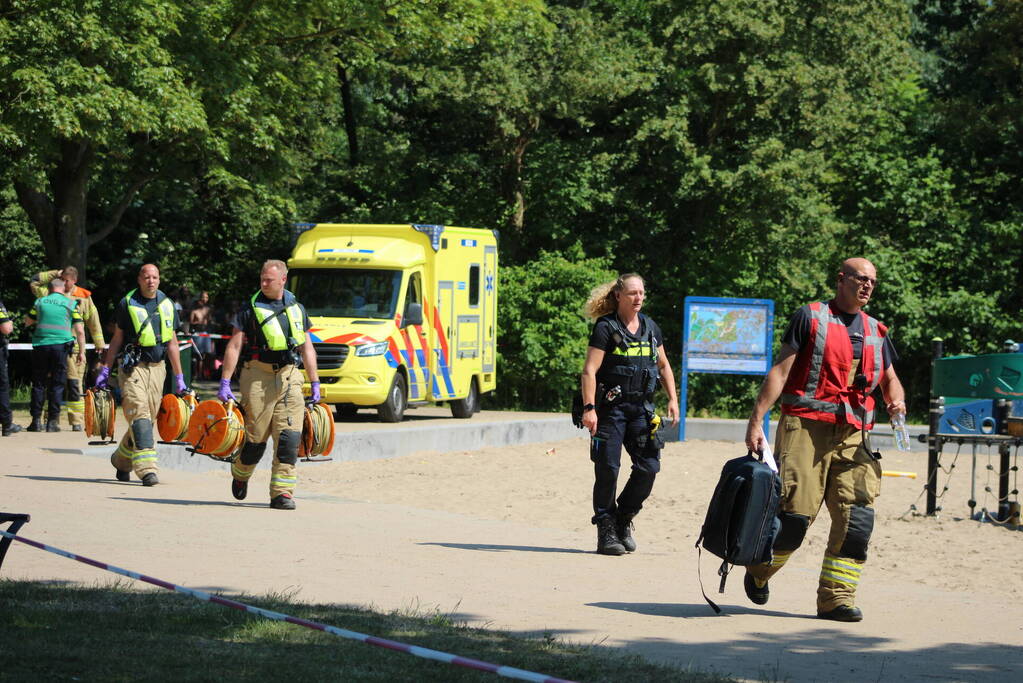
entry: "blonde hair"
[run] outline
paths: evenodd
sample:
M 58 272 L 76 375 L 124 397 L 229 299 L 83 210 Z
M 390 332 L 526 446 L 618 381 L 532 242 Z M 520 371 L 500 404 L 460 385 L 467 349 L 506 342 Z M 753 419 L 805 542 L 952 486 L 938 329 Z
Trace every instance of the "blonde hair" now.
M 288 271 L 287 265 L 281 260 L 270 259 L 264 262 L 261 268 L 261 273 L 269 268 L 275 268 L 279 270 L 282 275 L 287 275 Z
M 626 273 L 618 276 L 616 280 L 601 284 L 592 289 L 584 306 L 584 315 L 593 320 L 616 311 L 618 303 L 616 294 L 623 290 L 626 281 L 633 278 L 638 279 L 645 285 L 645 281 L 643 277 L 635 273 Z

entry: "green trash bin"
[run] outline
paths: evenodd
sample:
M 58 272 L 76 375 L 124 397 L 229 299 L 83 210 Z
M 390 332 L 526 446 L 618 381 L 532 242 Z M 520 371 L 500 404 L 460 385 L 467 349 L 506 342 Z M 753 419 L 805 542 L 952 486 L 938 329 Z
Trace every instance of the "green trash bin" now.
M 191 388 L 192 384 L 192 356 L 193 348 L 190 336 L 185 336 L 179 335 L 178 340 L 181 366 L 186 385 Z M 165 358 L 166 377 L 163 389 L 164 394 L 174 393 L 176 389 L 174 379 L 174 373 L 169 358 Z

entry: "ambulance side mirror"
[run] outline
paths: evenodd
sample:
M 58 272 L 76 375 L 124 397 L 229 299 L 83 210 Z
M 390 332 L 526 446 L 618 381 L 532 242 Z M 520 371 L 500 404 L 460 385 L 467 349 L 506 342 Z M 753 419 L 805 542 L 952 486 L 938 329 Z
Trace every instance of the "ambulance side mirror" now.
M 418 303 L 409 303 L 406 307 L 405 314 L 403 320 L 403 326 L 416 325 L 422 325 L 423 323 L 422 305 Z

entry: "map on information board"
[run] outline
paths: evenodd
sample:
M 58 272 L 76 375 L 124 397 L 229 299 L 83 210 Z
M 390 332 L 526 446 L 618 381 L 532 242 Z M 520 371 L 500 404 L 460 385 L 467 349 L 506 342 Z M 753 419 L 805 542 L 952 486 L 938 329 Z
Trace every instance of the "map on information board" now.
M 767 300 L 687 297 L 685 307 L 684 361 L 686 370 L 691 371 L 760 374 L 766 373 L 770 369 L 773 328 L 773 301 Z

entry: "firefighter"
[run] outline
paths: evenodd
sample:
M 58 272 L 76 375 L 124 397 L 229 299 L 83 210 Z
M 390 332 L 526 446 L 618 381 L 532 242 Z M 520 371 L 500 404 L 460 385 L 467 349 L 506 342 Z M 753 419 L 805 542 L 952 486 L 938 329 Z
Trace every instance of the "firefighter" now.
M 173 303 L 160 289 L 160 270 L 155 264 L 144 264 L 137 275 L 138 286 L 119 301 L 115 310 L 116 327 L 96 383 L 97 388 L 106 388 L 113 362 L 120 360 L 119 383 L 122 394 L 122 408 L 129 427 L 111 459 L 118 481 L 128 482 L 132 470 L 146 487 L 159 484 L 154 432 L 154 424 L 161 402 L 166 375 L 165 358 L 169 359 L 174 375 L 176 392 L 180 394 L 187 391 L 181 367 L 179 348 L 176 333 L 178 321 Z
M 645 298 L 645 282 L 638 274 L 626 274 L 593 290 L 586 306 L 587 314 L 597 320 L 592 330 L 581 380 L 582 413 L 580 422 L 591 434 L 590 458 L 594 464 L 593 515 L 591 522 L 597 526 L 597 553 L 611 555 L 620 555 L 636 550 L 632 521 L 651 491 L 660 466 L 661 435 L 657 433 L 660 421 L 652 402 L 659 379 L 668 395 L 668 420 L 677 420 L 679 411 L 673 373 L 664 351 L 662 331 L 654 321 L 640 312 Z M 616 502 L 615 495 L 623 445 L 632 460 L 632 469 L 628 480 Z
M 68 356 L 73 348 L 77 348 L 77 362 L 84 364 L 85 346 L 82 319 L 77 309 L 77 301 L 65 295 L 66 283 L 62 278 L 53 278 L 48 284 L 49 295 L 36 299 L 29 314 L 24 317 L 25 325 L 35 325 L 32 341 L 32 385 L 30 410 L 32 419 L 27 431 L 43 431 L 41 420 L 44 399 L 48 404 L 45 432 L 59 432 L 60 410 L 62 406 Z
M 4 437 L 21 431 L 21 426 L 13 423 L 13 416 L 10 405 L 10 388 L 8 370 L 8 337 L 13 331 L 13 323 L 2 301 L 0 301 L 0 426 Z
M 66 284 L 65 294 L 76 300 L 78 309 L 101 361 L 105 350 L 105 341 L 102 326 L 90 290 L 77 286 L 78 270 L 73 266 L 68 265 L 61 270 L 42 271 L 36 274 L 30 282 L 30 288 L 36 297 L 46 296 L 48 282 L 57 277 L 62 278 Z M 78 348 L 74 348 L 67 361 L 67 380 L 65 396 L 65 403 L 68 421 L 73 431 L 82 431 L 84 427 L 84 380 L 87 368 L 85 361 L 79 362 Z
M 905 414 L 904 391 L 891 362 L 897 358 L 885 326 L 863 311 L 878 286 L 875 266 L 864 258 L 851 258 L 843 262 L 837 275 L 835 298 L 801 307 L 791 318 L 778 357 L 763 383 L 747 426 L 746 446 L 759 453 L 767 443 L 761 424 L 771 407 L 780 397 L 782 414 L 776 442 L 782 481 L 781 528 L 773 547 L 773 561 L 749 567 L 743 583 L 748 597 L 756 604 L 765 604 L 769 597 L 768 581 L 798 548 L 824 502 L 827 506 L 832 523 L 818 584 L 817 614 L 820 618 L 848 622 L 861 621 L 862 613 L 854 602 L 874 523 L 873 500 L 880 493 L 881 466 L 863 438 L 874 423 L 874 389 L 880 385 L 889 415 Z
M 231 378 L 241 357 L 240 391 L 245 419 L 245 442 L 238 458 L 232 464 L 232 495 L 239 500 L 246 499 L 248 482 L 265 451 L 267 440 L 272 437 L 274 445 L 270 490 L 270 508 L 285 510 L 295 509 L 293 494 L 297 479 L 297 462 L 304 415 L 303 376 L 298 364 L 299 357 L 311 382 L 312 402 L 319 402 L 320 395 L 315 352 L 309 333 L 310 323 L 304 308 L 286 288 L 287 266 L 280 260 L 268 260 L 263 264 L 260 274 L 260 289 L 232 320 L 232 335 L 225 349 L 219 398 L 223 401 L 236 400 L 231 390 Z

